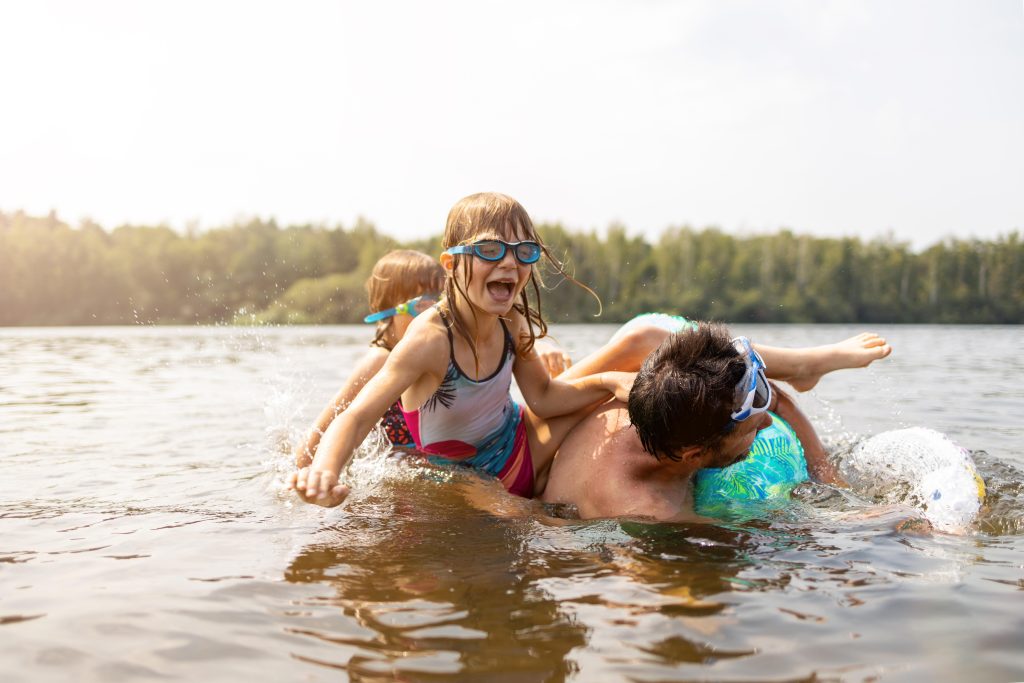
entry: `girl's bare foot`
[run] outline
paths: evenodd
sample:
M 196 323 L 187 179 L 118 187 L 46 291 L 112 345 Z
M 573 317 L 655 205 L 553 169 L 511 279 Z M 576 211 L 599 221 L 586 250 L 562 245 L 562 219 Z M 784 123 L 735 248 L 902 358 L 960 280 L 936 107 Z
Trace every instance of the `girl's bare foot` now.
M 794 359 L 793 370 L 788 376 L 777 378 L 788 382 L 795 390 L 803 392 L 812 389 L 826 373 L 841 369 L 864 367 L 891 354 L 892 348 L 884 338 L 874 333 L 866 332 L 833 344 L 805 349 L 791 349 L 799 355 L 799 360 Z

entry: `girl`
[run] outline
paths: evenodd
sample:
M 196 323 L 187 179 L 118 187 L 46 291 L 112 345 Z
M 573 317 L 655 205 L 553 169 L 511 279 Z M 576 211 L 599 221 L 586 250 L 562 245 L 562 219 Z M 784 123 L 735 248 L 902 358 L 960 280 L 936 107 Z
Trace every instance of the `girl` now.
M 376 263 L 366 283 L 370 312 L 363 322 L 376 323 L 375 335 L 370 349 L 358 362 L 348 380 L 319 415 L 304 441 L 294 450 L 297 468 L 310 466 L 324 432 L 335 418 L 350 404 L 365 384 L 380 371 L 392 349 L 404 335 L 414 317 L 436 303 L 444 283 L 444 271 L 436 260 L 420 252 L 408 250 L 398 250 L 387 253 Z M 395 447 L 412 448 L 414 444 L 397 404 L 392 404 L 383 415 L 381 420 L 388 438 Z
M 533 495 L 535 478 L 541 485 L 557 446 L 590 406 L 613 395 L 625 401 L 634 374 L 609 370 L 567 380 L 552 379 L 534 348 L 535 340 L 546 333 L 546 326 L 524 290 L 529 284 L 539 307 L 539 288 L 533 268 L 545 250 L 524 207 L 506 195 L 482 192 L 459 201 L 450 211 L 444 235 L 441 262 L 446 274 L 443 302 L 414 319 L 381 368 L 340 416 L 329 424 L 311 465 L 290 476 L 289 484 L 306 502 L 335 507 L 348 495 L 348 488 L 338 483 L 339 475 L 378 418 L 398 398 L 418 450 L 495 474 L 510 492 L 527 497 Z M 531 412 L 529 426 L 523 409 L 512 400 L 509 391 L 512 374 Z
M 311 464 L 322 436 L 331 423 L 352 401 L 367 382 L 380 371 L 390 352 L 403 337 L 414 317 L 436 303 L 444 286 L 445 272 L 438 261 L 420 252 L 409 250 L 395 250 L 382 257 L 375 265 L 365 285 L 368 294 L 370 314 L 363 321 L 376 324 L 375 336 L 371 343 L 371 348 L 356 365 L 347 381 L 320 414 L 294 453 L 296 466 L 302 468 Z M 415 445 L 397 401 L 382 415 L 381 422 L 387 437 L 394 447 L 412 449 Z M 557 375 L 571 365 L 571 360 L 558 345 L 547 343 L 539 352 L 550 374 Z

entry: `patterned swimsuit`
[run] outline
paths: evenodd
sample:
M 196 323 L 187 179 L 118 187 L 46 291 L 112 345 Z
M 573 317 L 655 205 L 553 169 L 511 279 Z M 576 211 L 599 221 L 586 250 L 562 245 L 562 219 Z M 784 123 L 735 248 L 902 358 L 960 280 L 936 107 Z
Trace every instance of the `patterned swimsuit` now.
M 393 446 L 406 449 L 411 449 L 415 447 L 415 443 L 410 432 L 402 413 L 400 402 L 397 401 L 389 407 L 382 417 L 381 422 L 387 437 Z
M 449 320 L 442 314 L 449 338 L 450 360 L 443 382 L 432 396 L 417 410 L 402 412 L 417 449 L 450 462 L 455 462 L 496 476 L 510 493 L 529 498 L 533 493 L 533 467 L 526 435 L 522 408 L 511 399 L 510 390 L 515 351 L 513 340 L 503 320 L 505 345 L 500 364 L 492 374 L 482 380 L 473 380 L 464 373 L 455 360 L 453 334 Z

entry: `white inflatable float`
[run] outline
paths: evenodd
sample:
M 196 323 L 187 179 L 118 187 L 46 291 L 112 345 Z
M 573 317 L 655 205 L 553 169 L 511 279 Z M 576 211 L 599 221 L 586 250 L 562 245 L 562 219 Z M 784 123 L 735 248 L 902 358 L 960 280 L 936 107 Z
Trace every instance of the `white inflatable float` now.
M 860 443 L 840 464 L 840 473 L 856 492 L 871 497 L 880 502 L 911 505 L 921 510 L 925 518 L 938 530 L 953 533 L 964 533 L 975 520 L 984 501 L 985 486 L 968 451 L 957 445 L 944 435 L 931 429 L 916 427 L 880 433 Z

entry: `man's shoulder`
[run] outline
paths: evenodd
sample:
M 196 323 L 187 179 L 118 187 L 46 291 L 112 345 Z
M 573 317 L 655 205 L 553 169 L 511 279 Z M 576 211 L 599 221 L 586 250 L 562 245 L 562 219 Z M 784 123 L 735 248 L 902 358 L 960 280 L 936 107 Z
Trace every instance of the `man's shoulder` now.
M 625 405 L 617 401 L 611 401 L 596 409 L 573 428 L 563 441 L 559 450 L 559 457 L 565 463 L 573 463 L 572 468 L 585 467 L 590 473 L 597 469 L 605 473 L 628 471 L 643 452 L 639 439 L 629 420 Z
M 573 428 L 563 441 L 553 462 L 543 499 L 550 502 L 571 503 L 582 506 L 586 500 L 596 500 L 605 498 L 605 489 L 615 488 L 622 479 L 629 448 L 628 441 L 622 433 L 622 416 L 617 406 L 612 402 L 596 409 Z
M 611 400 L 597 408 L 580 423 L 579 427 L 602 430 L 608 437 L 614 437 L 619 447 L 629 446 L 635 442 L 636 448 L 640 448 L 640 442 L 630 421 L 626 404 L 617 400 Z
M 638 517 L 661 520 L 687 519 L 693 515 L 688 477 L 665 478 L 665 469 L 673 463 L 661 462 L 643 449 L 636 431 L 630 422 L 625 404 L 613 401 L 596 410 L 580 425 L 579 440 L 567 439 L 563 446 L 580 446 L 582 451 L 574 453 L 573 463 L 560 475 L 574 479 L 568 485 L 574 492 L 575 502 L 584 517 Z

